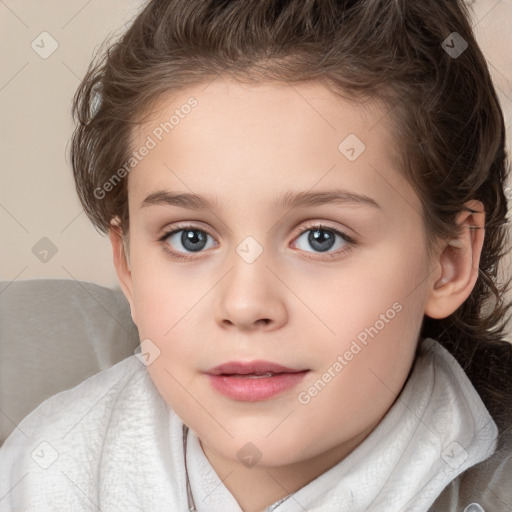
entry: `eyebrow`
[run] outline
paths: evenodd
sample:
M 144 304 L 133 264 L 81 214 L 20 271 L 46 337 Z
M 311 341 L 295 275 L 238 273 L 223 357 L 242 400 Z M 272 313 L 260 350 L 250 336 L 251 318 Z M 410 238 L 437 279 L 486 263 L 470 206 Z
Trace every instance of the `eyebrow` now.
M 336 189 L 331 190 L 314 192 L 287 192 L 275 200 L 271 206 L 272 210 L 287 209 L 292 209 L 304 207 L 312 207 L 330 204 L 338 204 L 336 205 L 349 204 L 368 206 L 382 210 L 381 206 L 373 199 L 365 195 L 359 194 L 344 190 Z M 212 210 L 221 210 L 220 205 L 217 199 L 211 196 L 203 196 L 192 193 L 175 193 L 164 190 L 159 190 L 148 195 L 142 202 L 140 208 L 144 208 L 155 205 L 163 205 L 176 206 L 188 209 L 201 211 Z

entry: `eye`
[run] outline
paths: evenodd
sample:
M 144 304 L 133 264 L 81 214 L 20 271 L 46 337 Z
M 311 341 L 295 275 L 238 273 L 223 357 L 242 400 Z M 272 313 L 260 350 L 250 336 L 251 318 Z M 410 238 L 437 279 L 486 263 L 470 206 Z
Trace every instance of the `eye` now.
M 326 253 L 325 257 L 332 258 L 350 250 L 357 243 L 354 239 L 342 232 L 334 228 L 320 224 L 312 224 L 303 229 L 299 235 L 295 240 L 300 243 L 298 248 L 304 252 L 308 252 L 306 245 L 308 245 L 315 250 L 312 252 Z M 163 245 L 163 249 L 174 258 L 185 260 L 192 260 L 189 254 L 202 252 L 207 246 L 207 241 L 208 237 L 213 238 L 208 232 L 195 225 L 190 224 L 185 226 L 180 226 L 172 230 L 165 233 L 159 240 Z M 338 245 L 336 252 L 328 252 L 336 245 Z M 309 233 L 307 237 L 305 235 Z
M 212 238 L 210 234 L 197 226 L 189 225 L 168 232 L 161 237 L 159 241 L 163 242 L 164 250 L 179 259 L 191 259 L 185 255 L 188 251 L 193 252 L 200 252 L 205 248 L 208 236 Z M 174 250 L 168 246 L 172 247 L 177 246 L 179 250 Z
M 314 252 L 327 253 L 326 256 L 330 258 L 335 257 L 351 249 L 355 244 L 355 240 L 339 230 L 320 224 L 308 225 L 300 234 L 296 239 L 301 244 L 297 244 L 301 250 L 308 252 L 307 246 L 313 247 Z M 339 250 L 332 252 L 327 252 L 334 248 Z M 337 243 L 336 238 L 339 239 Z

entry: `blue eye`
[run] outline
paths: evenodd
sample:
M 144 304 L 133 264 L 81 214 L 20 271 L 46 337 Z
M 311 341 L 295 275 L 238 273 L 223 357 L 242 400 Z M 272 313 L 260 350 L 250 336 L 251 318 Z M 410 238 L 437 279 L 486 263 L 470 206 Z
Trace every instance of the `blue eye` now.
M 186 229 L 176 229 L 165 234 L 160 240 L 164 242 L 164 250 L 181 259 L 190 259 L 189 257 L 182 255 L 181 251 L 172 250 L 167 247 L 168 245 L 173 245 L 179 242 L 185 251 L 198 252 L 202 251 L 205 248 L 207 237 L 211 236 L 208 233 L 196 226 L 186 226 Z M 171 239 L 171 244 L 165 242 Z
M 333 248 L 336 244 L 336 238 L 340 239 L 336 252 L 329 252 L 326 256 L 331 257 L 336 256 L 345 251 L 355 244 L 355 240 L 339 230 L 319 224 L 317 225 L 309 226 L 301 232 L 301 234 L 297 237 L 297 241 L 303 238 L 306 240 L 308 245 L 320 253 L 325 253 Z M 309 252 L 306 248 L 300 247 L 298 248 Z
M 320 254 L 325 253 L 325 257 L 330 258 L 338 256 L 342 253 L 346 252 L 356 245 L 356 241 L 344 233 L 336 229 L 320 224 L 307 225 L 294 240 L 299 240 L 304 237 L 307 244 L 314 249 L 313 253 Z M 170 231 L 165 233 L 159 240 L 163 245 L 163 249 L 174 258 L 185 260 L 189 260 L 193 259 L 189 254 L 202 252 L 207 245 L 207 241 L 208 237 L 213 238 L 209 233 L 195 225 L 187 225 Z M 336 252 L 329 252 L 336 243 L 337 238 L 339 239 Z M 182 249 L 177 250 L 172 248 L 177 245 L 181 245 Z M 300 251 L 309 252 L 305 247 L 299 247 Z M 309 233 L 307 237 L 303 236 Z

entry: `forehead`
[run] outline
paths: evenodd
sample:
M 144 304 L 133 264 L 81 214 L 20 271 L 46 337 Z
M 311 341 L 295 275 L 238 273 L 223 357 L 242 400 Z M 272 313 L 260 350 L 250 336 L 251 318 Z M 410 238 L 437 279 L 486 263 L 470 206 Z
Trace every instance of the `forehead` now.
M 139 205 L 151 193 L 165 188 L 207 195 L 227 195 L 243 183 L 250 188 L 254 197 L 269 189 L 287 191 L 295 187 L 302 190 L 314 187 L 316 180 L 321 188 L 346 185 L 361 189 L 361 179 L 367 177 L 364 193 L 387 193 L 389 201 L 397 193 L 396 186 L 408 187 L 398 175 L 398 147 L 386 105 L 373 100 L 362 103 L 339 97 L 317 81 L 295 85 L 275 83 L 244 84 L 231 80 L 217 80 L 162 96 L 144 123 L 132 132 L 132 149 L 137 150 L 149 141 L 152 148 L 129 174 L 129 197 Z M 387 191 L 383 190 L 383 179 L 388 181 Z
M 341 130 L 349 128 L 361 134 L 381 123 L 385 129 L 380 131 L 379 135 L 387 134 L 392 137 L 391 118 L 385 115 L 389 107 L 376 99 L 364 101 L 346 98 L 334 93 L 320 82 L 308 82 L 292 85 L 284 84 L 280 82 L 244 83 L 229 79 L 220 79 L 176 91 L 162 94 L 153 104 L 144 123 L 132 131 L 132 140 L 134 144 L 149 133 L 158 138 L 173 134 L 173 138 L 179 137 L 184 144 L 186 136 L 217 135 L 217 128 L 222 127 L 224 136 L 235 140 L 245 136 L 251 128 L 259 139 L 270 138 L 277 132 L 281 135 L 306 136 L 316 131 L 329 131 L 338 138 Z M 310 130 L 304 130 L 306 122 Z M 245 132 L 239 131 L 242 126 Z

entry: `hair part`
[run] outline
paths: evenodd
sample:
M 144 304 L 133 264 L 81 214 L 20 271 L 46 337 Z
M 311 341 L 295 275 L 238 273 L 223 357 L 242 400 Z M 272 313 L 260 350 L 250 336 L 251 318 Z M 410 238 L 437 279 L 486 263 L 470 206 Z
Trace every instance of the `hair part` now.
M 194 0 L 153 0 L 147 3 L 121 38 L 111 45 L 108 40 L 100 47 L 75 95 L 72 112 L 78 124 L 72 137 L 71 160 L 78 194 L 86 213 L 98 231 L 108 233 L 111 221 L 117 218 L 126 248 L 129 252 L 128 179 L 123 179 L 100 199 L 96 192 L 127 162 L 133 149 L 131 139 L 134 129 L 151 116 L 162 97 L 223 76 L 250 83 L 274 81 L 290 85 L 313 81 L 325 84 L 333 93 L 359 101 L 377 99 L 387 106 L 387 120 L 394 128 L 401 165 L 400 170 L 421 199 L 427 251 L 434 252 L 438 238 L 449 240 L 461 234 L 455 220 L 467 201 L 475 198 L 483 203 L 486 217 L 485 236 L 476 283 L 468 299 L 446 319 L 424 318 L 420 336 L 437 339 L 458 359 L 500 426 L 506 423 L 502 404 L 505 397 L 511 398 L 512 346 L 504 339 L 510 305 L 505 300 L 511 281 L 499 282 L 499 261 L 507 250 L 507 201 L 504 191 L 507 170 L 504 117 L 484 58 L 472 32 L 468 7 L 460 0 Z M 442 43 L 456 31 L 469 47 L 454 59 L 443 47 Z

